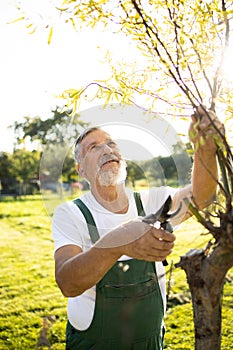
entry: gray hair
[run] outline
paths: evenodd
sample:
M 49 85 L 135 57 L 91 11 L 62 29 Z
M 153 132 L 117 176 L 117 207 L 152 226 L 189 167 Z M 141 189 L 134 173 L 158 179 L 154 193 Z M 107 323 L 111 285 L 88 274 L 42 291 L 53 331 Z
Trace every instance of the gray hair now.
M 98 127 L 91 127 L 86 129 L 80 134 L 75 142 L 74 149 L 74 158 L 77 164 L 78 163 L 81 161 L 81 147 L 80 143 L 84 140 L 86 136 L 92 132 L 101 129 Z

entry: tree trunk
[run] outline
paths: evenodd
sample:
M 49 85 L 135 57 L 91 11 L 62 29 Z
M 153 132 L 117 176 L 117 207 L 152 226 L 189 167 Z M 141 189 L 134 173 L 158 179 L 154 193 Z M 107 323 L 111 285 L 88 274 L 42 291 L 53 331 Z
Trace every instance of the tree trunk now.
M 221 350 L 221 313 L 222 295 L 224 280 L 227 272 L 232 265 L 233 267 L 233 248 L 230 244 L 229 246 L 218 244 L 212 251 L 210 255 L 204 250 L 192 250 L 184 256 L 182 256 L 180 262 L 176 266 L 185 270 L 187 279 L 191 293 L 192 298 L 195 332 L 195 350 Z

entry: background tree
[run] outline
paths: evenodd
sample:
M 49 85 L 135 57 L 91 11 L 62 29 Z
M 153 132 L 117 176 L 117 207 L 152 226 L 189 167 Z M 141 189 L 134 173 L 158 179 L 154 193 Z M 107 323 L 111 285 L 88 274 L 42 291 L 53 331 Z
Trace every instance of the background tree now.
M 12 126 L 15 134 L 17 144 L 19 144 L 27 138 L 31 141 L 39 141 L 39 143 L 43 145 L 50 144 L 65 144 L 69 141 L 77 137 L 77 130 L 80 126 L 84 128 L 87 124 L 81 121 L 78 114 L 74 113 L 71 118 L 67 111 L 63 111 L 58 105 L 54 110 L 51 111 L 52 115 L 48 118 L 36 117 L 24 117 L 24 121 L 20 123 L 16 121 Z
M 37 175 L 40 167 L 41 180 L 40 178 L 42 187 L 46 185 L 46 182 L 58 182 L 58 180 L 62 180 L 71 181 L 72 178 L 75 177 L 76 171 L 71 148 L 70 147 L 79 133 L 80 129 L 87 126 L 80 118 L 79 114 L 75 113 L 70 116 L 67 110 L 63 111 L 60 107 L 57 106 L 49 118 L 43 118 L 39 116 L 35 117 L 25 117 L 23 122 L 16 122 L 12 125 L 15 135 L 16 141 L 16 145 L 14 153 L 17 157 L 19 147 L 24 143 L 27 138 L 31 142 L 36 141 L 41 151 L 40 157 L 42 160 L 40 166 L 39 163 L 40 159 L 38 159 L 37 168 Z M 33 168 L 25 167 L 24 178 L 30 175 Z M 17 158 L 18 162 L 21 160 Z
M 29 151 L 25 149 L 18 149 L 12 154 L 11 159 L 14 174 L 19 181 L 22 182 L 27 182 L 31 179 L 36 178 L 38 178 L 38 173 L 40 158 L 40 152 L 38 151 Z
M 1 152 L 0 155 L 0 171 L 1 191 L 4 192 L 9 192 L 16 183 L 16 175 L 14 172 L 14 168 L 11 154 L 10 154 L 6 152 Z
M 135 181 L 140 179 L 145 179 L 145 174 L 143 170 L 144 167 L 142 165 L 142 167 L 135 162 L 133 161 L 127 160 L 127 178 L 131 183 L 134 188 L 135 186 Z
M 40 159 L 40 151 L 29 151 L 25 149 L 17 149 L 11 154 L 3 152 L 0 156 L 0 177 L 2 189 L 2 193 L 8 193 L 16 192 L 20 194 L 32 193 L 36 188 L 38 191 L 38 182 L 37 184 Z
M 18 188 L 20 194 L 32 194 L 35 190 L 39 191 L 39 179 L 38 175 L 40 159 L 40 151 L 29 151 L 25 149 L 16 149 L 11 156 L 14 174 L 19 184 L 19 190 Z
M 57 182 L 60 180 L 70 181 L 77 176 L 77 172 L 72 152 L 72 149 L 69 144 L 59 143 L 61 144 L 54 144 L 50 145 L 50 144 L 45 147 L 43 152 L 40 164 L 41 183 L 42 187 L 48 182 Z

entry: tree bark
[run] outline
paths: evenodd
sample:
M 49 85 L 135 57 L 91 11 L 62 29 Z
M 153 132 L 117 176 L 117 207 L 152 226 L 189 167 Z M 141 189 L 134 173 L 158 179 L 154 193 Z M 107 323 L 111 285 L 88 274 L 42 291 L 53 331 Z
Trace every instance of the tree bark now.
M 184 269 L 191 293 L 192 298 L 195 332 L 195 350 L 221 350 L 221 324 L 222 296 L 224 281 L 227 272 L 233 265 L 233 248 L 232 244 L 226 244 L 226 239 L 220 241 L 212 250 L 211 254 L 205 250 L 192 250 L 184 256 L 182 256 L 180 262 L 175 266 Z

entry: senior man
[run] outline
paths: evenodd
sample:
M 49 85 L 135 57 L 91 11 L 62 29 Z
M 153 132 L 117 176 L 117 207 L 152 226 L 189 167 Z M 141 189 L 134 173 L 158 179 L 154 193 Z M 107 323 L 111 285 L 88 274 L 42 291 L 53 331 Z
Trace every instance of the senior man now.
M 55 267 L 56 281 L 62 292 L 68 299 L 68 319 L 66 333 L 66 350 L 159 350 L 163 349 L 164 332 L 165 290 L 165 276 L 163 263 L 174 247 L 175 235 L 157 226 L 149 225 L 142 221 L 141 216 L 156 212 L 170 194 L 172 201 L 172 209 L 176 209 L 185 197 L 191 198 L 201 208 L 207 206 L 215 196 L 217 180 L 216 146 L 210 134 L 217 131 L 209 127 L 211 123 L 208 114 L 219 124 L 216 116 L 212 113 L 206 113 L 200 106 L 198 112 L 201 117 L 197 125 L 196 115 L 192 116 L 189 133 L 192 142 L 196 142 L 202 137 L 194 156 L 191 184 L 181 189 L 173 189 L 169 187 L 152 188 L 148 190 L 140 191 L 140 196 L 135 196 L 132 190 L 125 187 L 126 165 L 116 144 L 109 134 L 100 128 L 96 127 L 85 130 L 77 139 L 75 147 L 75 157 L 78 173 L 89 181 L 90 190 L 78 199 L 61 204 L 55 211 L 53 219 L 53 235 L 55 243 Z M 184 205 L 179 220 L 186 220 L 191 213 L 184 213 Z

